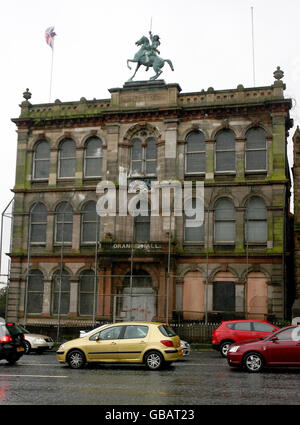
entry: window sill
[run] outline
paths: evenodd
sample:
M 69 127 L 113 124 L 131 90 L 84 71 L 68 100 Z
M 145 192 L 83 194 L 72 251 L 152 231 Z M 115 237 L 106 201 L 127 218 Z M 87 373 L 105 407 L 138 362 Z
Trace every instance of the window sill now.
M 233 176 L 231 175 L 235 176 L 236 175 L 236 171 L 214 171 L 214 174 L 219 176 L 220 175 L 229 175 Z
M 57 179 L 58 183 L 60 181 L 66 182 L 64 181 L 73 181 L 71 182 L 75 181 L 76 177 L 75 176 L 73 177 L 58 177 Z
M 182 244 L 185 246 L 199 246 L 204 247 L 204 242 L 202 241 L 186 241 Z
M 223 245 L 235 245 L 236 242 L 234 241 L 214 241 L 214 246 Z
M 206 172 L 205 174 L 205 172 L 202 172 L 188 173 L 186 171 L 185 176 L 189 177 L 190 176 L 194 176 L 205 177 Z
M 250 171 L 245 170 L 245 175 L 260 174 L 267 174 L 268 171 L 266 170 L 252 170 L 254 171 L 250 170 L 252 171 L 248 170 Z
M 249 243 L 245 243 L 245 248 L 253 246 L 258 246 L 267 247 L 267 242 L 247 242 Z

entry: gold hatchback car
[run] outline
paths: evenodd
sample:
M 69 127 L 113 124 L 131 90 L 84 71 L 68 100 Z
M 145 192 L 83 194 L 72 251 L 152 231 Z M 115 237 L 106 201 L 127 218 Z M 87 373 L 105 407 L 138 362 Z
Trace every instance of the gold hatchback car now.
M 82 368 L 87 363 L 141 363 L 146 365 L 149 370 L 156 370 L 168 365 L 182 358 L 183 352 L 180 342 L 180 338 L 175 333 L 167 324 L 151 322 L 121 322 L 112 324 L 90 332 L 85 336 L 67 342 L 61 345 L 57 351 L 57 358 L 59 362 L 68 364 L 71 368 L 76 369 Z

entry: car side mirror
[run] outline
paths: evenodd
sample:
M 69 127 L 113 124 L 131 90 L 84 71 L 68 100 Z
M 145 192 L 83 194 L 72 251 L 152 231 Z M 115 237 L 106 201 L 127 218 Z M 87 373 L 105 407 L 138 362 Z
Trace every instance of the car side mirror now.
M 278 341 L 278 337 L 276 336 L 275 336 L 271 338 L 271 341 L 274 342 Z

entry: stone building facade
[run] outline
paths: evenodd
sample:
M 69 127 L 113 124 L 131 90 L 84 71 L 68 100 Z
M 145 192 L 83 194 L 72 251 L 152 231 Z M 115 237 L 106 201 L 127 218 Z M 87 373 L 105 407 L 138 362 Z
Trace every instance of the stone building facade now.
M 295 285 L 293 289 L 294 302 L 292 308 L 292 313 L 293 317 L 300 318 L 300 130 L 298 126 L 293 136 L 294 158 L 293 170 L 294 190 L 294 257 L 294 279 Z
M 290 179 L 287 155 L 287 134 L 292 124 L 289 114 L 291 100 L 285 98 L 281 72 L 278 67 L 273 85 L 263 87 L 216 90 L 182 93 L 179 84 L 167 84 L 162 80 L 125 83 L 122 88 L 109 89 L 110 98 L 64 102 L 58 100 L 50 104 L 32 104 L 30 91 L 25 92 L 20 116 L 12 121 L 17 125 L 18 138 L 16 178 L 15 183 L 10 277 L 7 314 L 9 319 L 39 326 L 58 323 L 62 326 L 81 326 L 104 320 L 136 319 L 151 320 L 211 320 L 229 317 L 244 317 L 284 319 L 287 314 L 286 294 L 289 283 L 286 278 L 288 255 L 287 233 L 289 217 Z M 95 210 L 100 197 L 96 190 L 99 182 L 109 181 L 115 185 L 117 200 L 122 187 L 137 180 L 142 181 L 148 187 L 155 181 L 171 180 L 175 185 L 191 182 L 194 189 L 197 181 L 204 185 L 204 222 L 195 228 L 187 227 L 187 216 L 175 213 L 171 199 L 171 218 L 166 214 L 133 217 L 129 214 L 120 214 L 118 201 L 116 216 L 99 217 Z M 194 193 L 189 200 L 191 208 L 197 200 Z M 120 172 L 127 175 L 126 182 L 120 180 Z M 149 193 L 149 210 L 152 201 Z M 128 194 L 129 200 L 135 195 Z

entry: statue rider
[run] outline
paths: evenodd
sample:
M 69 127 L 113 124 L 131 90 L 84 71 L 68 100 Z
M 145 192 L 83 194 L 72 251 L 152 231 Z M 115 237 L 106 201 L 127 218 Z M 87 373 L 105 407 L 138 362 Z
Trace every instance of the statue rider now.
M 155 55 L 160 54 L 160 52 L 157 48 L 160 44 L 159 36 L 157 35 L 152 35 L 152 33 L 153 32 L 149 31 L 150 39 L 152 44 L 145 48 L 145 55 L 146 63 L 149 62 L 152 55 L 157 56 Z M 148 71 L 149 67 L 150 66 L 147 66 L 146 71 Z

